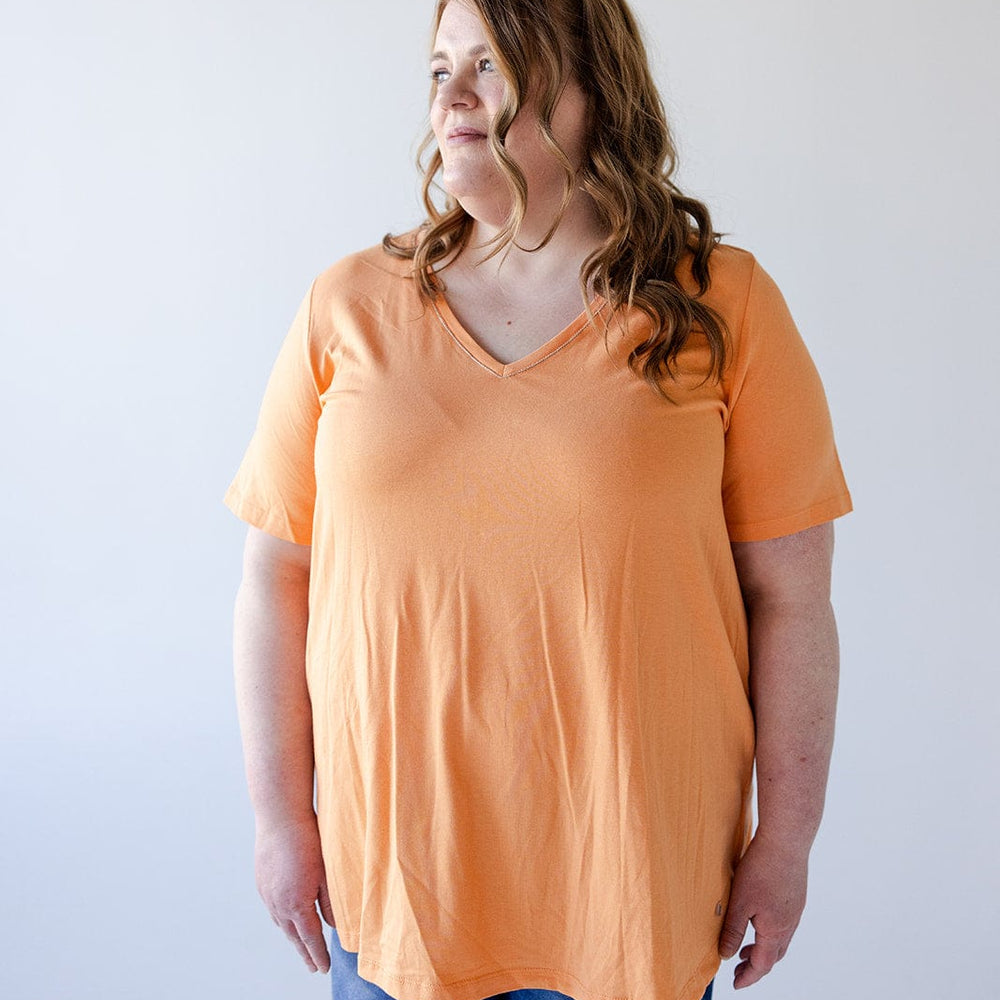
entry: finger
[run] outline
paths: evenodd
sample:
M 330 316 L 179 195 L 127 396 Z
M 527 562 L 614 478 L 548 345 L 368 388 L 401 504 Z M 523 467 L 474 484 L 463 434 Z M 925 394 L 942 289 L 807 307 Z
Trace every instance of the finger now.
M 319 886 L 318 898 L 320 910 L 323 918 L 330 927 L 335 927 L 335 923 L 328 889 L 325 879 Z
M 753 984 L 759 980 L 754 974 L 749 962 L 745 961 L 740 963 L 734 970 L 734 976 L 733 985 L 735 990 L 743 989 Z
M 743 989 L 756 983 L 768 973 L 756 970 L 748 963 L 737 968 L 734 978 L 734 989 Z
M 317 971 L 316 965 L 313 961 L 309 951 L 299 934 L 298 930 L 294 922 L 291 919 L 283 921 L 280 925 L 286 936 L 296 949 L 309 969 L 313 972 Z
M 779 958 L 782 943 L 780 939 L 768 937 L 762 937 L 759 933 L 755 936 L 755 940 L 750 957 L 750 962 L 755 970 L 761 970 L 762 975 L 770 971 Z
M 317 970 L 325 973 L 329 971 L 330 959 L 326 944 L 322 923 L 314 908 L 298 916 L 296 923 L 298 934 L 305 946 L 309 955 L 310 960 Z
M 738 989 L 754 984 L 768 974 L 781 956 L 781 949 L 780 944 L 773 940 L 766 939 L 762 940 L 758 938 L 753 944 L 742 949 L 740 956 L 743 960 L 734 971 L 734 988 Z
M 742 986 L 747 984 L 742 983 L 742 977 L 749 966 L 749 961 L 742 961 L 734 968 L 733 980 L 734 988 L 737 989 L 742 988 Z
M 754 984 L 764 977 L 769 970 L 763 970 L 754 966 L 752 953 L 750 959 L 744 961 L 739 964 L 734 971 L 734 989 L 741 989 Z
M 719 947 L 720 954 L 725 960 L 734 956 L 742 943 L 746 933 L 749 921 L 749 914 L 741 907 L 731 901 L 720 936 Z

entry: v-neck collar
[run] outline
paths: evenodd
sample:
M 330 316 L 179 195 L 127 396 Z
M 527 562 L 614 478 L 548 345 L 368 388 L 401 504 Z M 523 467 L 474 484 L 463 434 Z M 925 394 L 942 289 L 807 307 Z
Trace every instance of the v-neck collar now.
M 476 340 L 471 336 L 458 319 L 442 294 L 438 291 L 432 303 L 443 327 L 474 361 L 500 378 L 509 378 L 536 366 L 568 344 L 580 334 L 589 323 L 585 309 L 565 328 L 527 355 L 511 363 L 505 364 L 496 359 Z M 591 312 L 596 316 L 604 307 L 606 301 L 600 294 L 596 294 L 590 303 Z

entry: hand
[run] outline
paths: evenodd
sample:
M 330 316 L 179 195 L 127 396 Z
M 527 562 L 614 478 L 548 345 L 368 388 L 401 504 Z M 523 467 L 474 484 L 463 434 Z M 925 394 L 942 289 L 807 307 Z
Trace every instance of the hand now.
M 257 888 L 276 925 L 280 927 L 299 952 L 310 971 L 329 972 L 330 958 L 325 939 L 323 925 L 317 913 L 317 901 L 321 915 L 330 926 L 335 926 L 327 887 L 318 828 L 314 817 L 305 821 L 275 825 L 258 823 L 255 847 L 255 865 Z
M 719 952 L 726 960 L 736 954 L 746 934 L 748 921 L 754 925 L 755 941 L 740 950 L 741 961 L 734 970 L 734 988 L 739 989 L 757 983 L 784 956 L 799 922 L 806 901 L 807 866 L 808 852 L 790 850 L 769 844 L 758 836 L 753 840 L 737 866 L 720 941 Z

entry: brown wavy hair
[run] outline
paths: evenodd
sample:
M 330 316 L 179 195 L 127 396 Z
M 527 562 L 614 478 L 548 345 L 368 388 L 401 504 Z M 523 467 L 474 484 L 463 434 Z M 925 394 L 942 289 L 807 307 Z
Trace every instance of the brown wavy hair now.
M 721 236 L 713 231 L 707 206 L 684 195 L 672 181 L 677 162 L 676 150 L 636 20 L 624 0 L 464 0 L 479 12 L 498 67 L 508 84 L 503 105 L 489 128 L 488 145 L 511 190 L 514 204 L 506 225 L 490 243 L 497 243 L 486 260 L 515 243 L 527 204 L 526 178 L 504 148 L 505 136 L 519 111 L 535 93 L 542 138 L 566 170 L 562 210 L 536 251 L 550 241 L 577 187 L 591 196 L 608 237 L 581 265 L 580 287 L 588 317 L 593 320 L 586 293 L 591 282 L 617 315 L 636 306 L 652 321 L 653 333 L 630 352 L 628 362 L 665 399 L 664 378 L 676 379 L 676 359 L 694 331 L 703 333 L 711 352 L 705 379 L 720 379 L 729 353 L 729 334 L 722 316 L 701 300 L 710 287 L 709 259 Z M 430 266 L 468 245 L 474 219 L 449 195 L 442 212 L 431 199 L 431 189 L 444 162 L 430 129 L 418 149 L 417 166 L 423 172 L 422 201 L 429 218 L 411 234 L 385 235 L 381 245 L 391 255 L 411 260 L 421 298 L 430 303 L 441 287 Z M 574 78 L 588 97 L 588 126 L 580 169 L 577 174 L 552 134 L 552 115 L 566 82 Z M 678 271 L 688 270 L 698 289 L 692 295 L 682 286 Z M 444 9 L 451 0 L 437 0 L 432 36 L 436 35 Z

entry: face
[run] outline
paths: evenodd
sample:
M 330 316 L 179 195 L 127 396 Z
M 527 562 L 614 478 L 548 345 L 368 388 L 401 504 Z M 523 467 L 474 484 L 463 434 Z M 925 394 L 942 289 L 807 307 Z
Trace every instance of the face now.
M 445 7 L 435 40 L 430 69 L 437 88 L 431 111 L 431 123 L 443 160 L 443 187 L 469 210 L 468 202 L 493 202 L 501 212 L 510 199 L 506 183 L 490 152 L 485 138 L 489 125 L 499 112 L 507 85 L 494 60 L 485 29 L 476 9 L 462 0 L 452 0 Z M 545 147 L 538 132 L 536 111 L 530 104 L 522 107 L 506 136 L 506 149 L 527 177 L 529 203 L 554 199 L 558 205 L 564 181 L 563 171 L 554 155 Z M 586 103 L 583 93 L 573 84 L 567 85 L 553 115 L 553 134 L 575 167 L 579 165 L 585 127 Z

